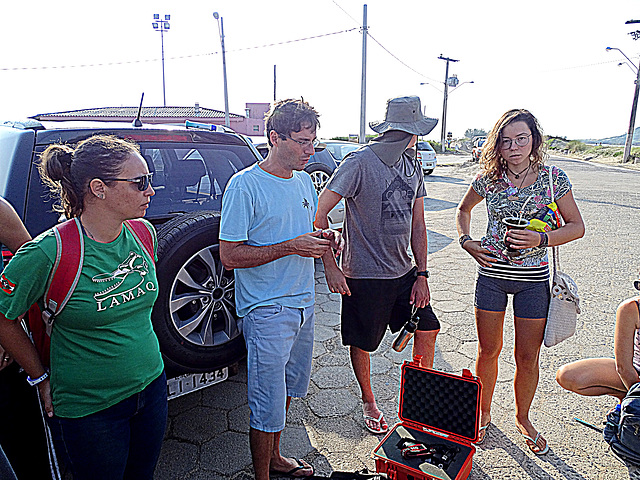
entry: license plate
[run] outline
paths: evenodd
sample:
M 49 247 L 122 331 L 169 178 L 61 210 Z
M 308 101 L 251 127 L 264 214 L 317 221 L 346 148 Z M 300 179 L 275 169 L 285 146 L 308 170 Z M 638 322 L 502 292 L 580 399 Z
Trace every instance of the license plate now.
M 167 387 L 168 399 L 176 398 L 186 394 L 209 386 L 224 381 L 228 378 L 228 367 L 217 370 L 213 372 L 186 374 L 167 379 Z

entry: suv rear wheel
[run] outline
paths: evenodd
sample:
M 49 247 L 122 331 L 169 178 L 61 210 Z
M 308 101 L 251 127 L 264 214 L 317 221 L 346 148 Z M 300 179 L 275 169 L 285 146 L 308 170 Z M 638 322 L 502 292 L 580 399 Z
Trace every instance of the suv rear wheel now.
M 305 171 L 310 175 L 317 194 L 319 194 L 325 186 L 328 181 L 333 173 L 329 167 L 321 163 L 313 163 L 306 166 Z
M 234 275 L 222 266 L 219 256 L 219 236 L 220 216 L 218 212 L 203 211 L 178 216 L 158 229 L 158 252 L 157 273 L 159 288 L 159 295 L 152 314 L 154 329 L 158 337 L 167 367 L 175 371 L 206 371 L 236 362 L 245 355 L 245 348 L 241 330 L 241 322 L 237 316 L 235 308 Z

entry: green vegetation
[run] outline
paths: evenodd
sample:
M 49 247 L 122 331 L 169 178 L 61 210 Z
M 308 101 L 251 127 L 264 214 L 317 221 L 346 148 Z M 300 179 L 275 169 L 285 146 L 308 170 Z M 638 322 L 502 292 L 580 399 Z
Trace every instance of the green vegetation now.
M 483 129 L 478 129 L 474 128 L 472 129 L 470 128 L 465 131 L 465 137 L 469 139 L 472 139 L 477 136 L 487 136 L 487 132 Z
M 548 136 L 545 140 L 545 144 L 548 151 L 570 155 L 587 160 L 595 158 L 615 158 L 621 161 L 624 154 L 624 146 L 606 145 L 590 145 L 578 140 L 567 140 L 566 137 L 554 137 Z M 637 163 L 640 161 L 640 147 L 633 147 L 630 156 L 630 162 Z
M 442 151 L 440 142 L 437 142 L 433 140 L 427 140 L 427 141 L 432 147 L 436 153 L 443 153 Z

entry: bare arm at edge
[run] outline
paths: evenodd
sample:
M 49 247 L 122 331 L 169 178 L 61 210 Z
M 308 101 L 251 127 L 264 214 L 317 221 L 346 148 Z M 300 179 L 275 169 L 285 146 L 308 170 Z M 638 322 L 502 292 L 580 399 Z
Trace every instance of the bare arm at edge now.
M 12 206 L 4 198 L 0 197 L 0 243 L 4 244 L 12 253 L 16 252 L 20 246 L 29 241 L 31 237 Z

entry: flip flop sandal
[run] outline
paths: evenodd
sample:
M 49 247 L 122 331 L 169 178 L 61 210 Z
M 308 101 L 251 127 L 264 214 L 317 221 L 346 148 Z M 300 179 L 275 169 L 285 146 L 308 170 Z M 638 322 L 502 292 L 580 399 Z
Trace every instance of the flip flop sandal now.
M 520 432 L 522 436 L 525 440 L 527 445 L 531 452 L 538 456 L 547 454 L 549 450 L 549 446 L 547 442 L 544 448 L 540 449 L 538 442 L 540 438 L 543 438 L 541 434 L 542 433 L 538 433 L 535 440 L 529 436 Z M 530 443 L 527 442 L 532 442 Z
M 381 428 L 381 421 L 384 419 L 382 411 L 377 418 L 371 416 L 363 413 L 363 417 L 365 421 L 365 427 L 369 431 L 374 434 L 386 434 L 389 430 L 388 426 L 384 429 Z M 376 430 L 369 426 L 366 422 L 368 420 L 377 423 L 380 428 Z
M 310 477 L 315 474 L 314 466 L 305 464 L 299 459 L 295 459 L 298 465 L 292 469 L 286 472 L 279 471 L 275 470 L 270 470 L 270 474 L 278 476 L 284 476 L 294 478 L 301 478 Z M 302 470 L 306 470 L 307 469 L 311 469 L 311 475 L 305 475 L 303 474 L 299 475 L 295 475 Z
M 487 430 L 490 424 L 490 423 L 485 424 L 487 425 L 482 426 L 479 428 L 478 439 L 475 443 L 477 445 L 481 444 L 485 441 L 487 434 Z

